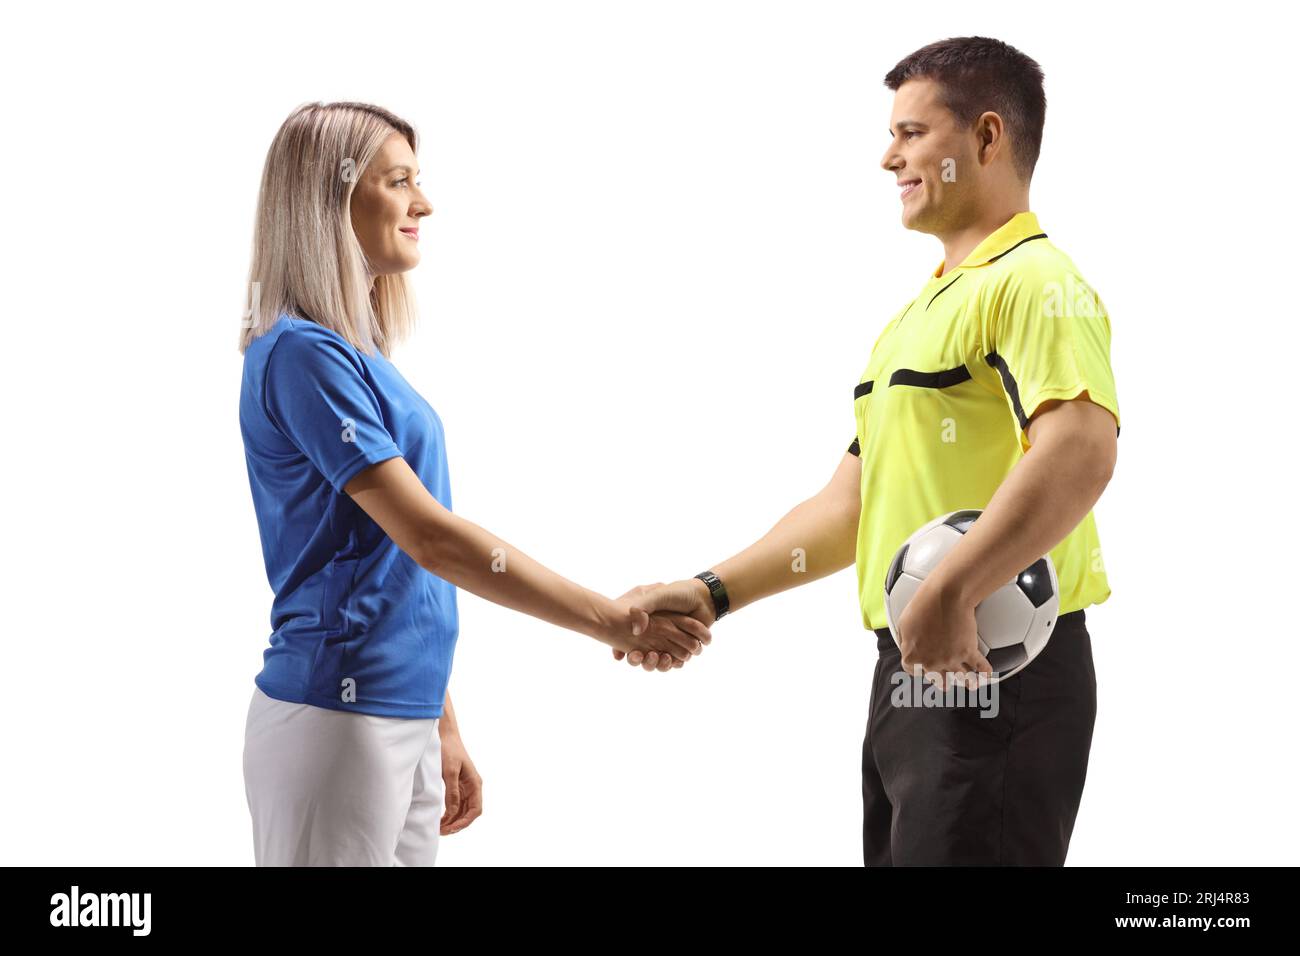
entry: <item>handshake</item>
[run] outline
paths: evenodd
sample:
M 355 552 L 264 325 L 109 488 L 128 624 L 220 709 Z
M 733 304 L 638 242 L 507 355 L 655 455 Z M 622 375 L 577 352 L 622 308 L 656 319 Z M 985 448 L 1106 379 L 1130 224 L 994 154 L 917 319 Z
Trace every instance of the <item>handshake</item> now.
M 640 666 L 647 671 L 665 671 L 680 667 L 711 642 L 710 627 L 715 619 L 714 604 L 707 585 L 697 577 L 668 584 L 661 583 L 633 588 L 618 599 L 619 606 L 627 611 L 632 622 L 632 636 L 610 640 L 615 660 L 626 660 L 630 666 Z

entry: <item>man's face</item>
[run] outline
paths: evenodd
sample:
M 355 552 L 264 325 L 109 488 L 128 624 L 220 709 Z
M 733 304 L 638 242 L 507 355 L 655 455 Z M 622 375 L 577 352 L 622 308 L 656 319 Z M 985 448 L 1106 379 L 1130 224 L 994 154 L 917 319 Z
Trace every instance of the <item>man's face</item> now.
M 963 211 L 976 195 L 980 172 L 975 153 L 976 138 L 972 130 L 958 127 L 955 117 L 941 102 L 938 83 L 930 79 L 918 78 L 905 81 L 896 91 L 890 121 L 891 141 L 882 158 L 881 167 L 894 174 L 901 188 L 902 222 L 906 228 L 932 234 L 942 234 L 963 220 Z

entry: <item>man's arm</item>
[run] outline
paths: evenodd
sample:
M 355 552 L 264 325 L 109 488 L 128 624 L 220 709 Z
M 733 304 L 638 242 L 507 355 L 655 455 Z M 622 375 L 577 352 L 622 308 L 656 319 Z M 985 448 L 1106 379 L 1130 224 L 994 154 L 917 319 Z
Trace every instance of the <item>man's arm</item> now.
M 741 552 L 711 568 L 726 587 L 730 610 L 735 611 L 763 598 L 824 577 L 852 565 L 855 559 L 857 533 L 861 504 L 860 480 L 862 463 L 860 457 L 846 452 L 828 483 L 823 489 L 788 512 L 764 536 Z M 712 608 L 707 585 L 693 577 L 693 584 Z
M 1077 399 L 1044 401 L 1030 420 L 1027 433 L 1031 448 L 1005 478 L 979 518 L 926 580 L 948 601 L 971 608 L 1060 543 L 1086 516 L 1109 483 L 1117 457 L 1116 420 L 1108 410 L 1088 400 L 1086 390 Z
M 826 487 L 788 512 L 762 538 L 729 559 L 711 567 L 726 587 L 730 610 L 737 610 L 765 597 L 824 577 L 854 564 L 861 503 L 860 485 L 862 462 L 859 456 L 846 452 Z M 636 605 L 646 610 L 671 610 L 689 614 L 708 626 L 714 622 L 714 607 L 707 585 L 695 577 L 669 584 L 641 589 Z M 654 669 L 658 656 L 634 651 L 628 657 L 629 663 Z M 615 650 L 614 657 L 622 659 L 624 653 Z

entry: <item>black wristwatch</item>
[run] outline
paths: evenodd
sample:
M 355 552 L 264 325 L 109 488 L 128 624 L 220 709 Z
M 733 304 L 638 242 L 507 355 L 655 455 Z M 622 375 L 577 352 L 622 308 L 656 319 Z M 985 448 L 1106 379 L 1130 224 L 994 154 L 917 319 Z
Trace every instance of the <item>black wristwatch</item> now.
M 715 612 L 715 621 L 719 620 L 729 612 L 729 600 L 725 587 L 716 574 L 711 571 L 707 570 L 694 576 L 702 581 L 708 586 L 712 599 Z

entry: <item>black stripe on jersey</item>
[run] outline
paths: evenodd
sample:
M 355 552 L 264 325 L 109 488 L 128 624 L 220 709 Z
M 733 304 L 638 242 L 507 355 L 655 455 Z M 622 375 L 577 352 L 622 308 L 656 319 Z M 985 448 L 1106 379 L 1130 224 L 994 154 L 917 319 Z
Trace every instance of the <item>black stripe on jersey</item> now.
M 946 285 L 936 293 L 927 304 L 926 309 L 928 310 L 929 306 L 946 290 L 956 284 L 965 273 L 959 273 L 957 277 L 951 282 Z
M 856 385 L 854 391 L 854 400 L 864 396 L 870 394 L 873 388 L 874 380 L 870 380 Z M 860 445 L 856 435 L 852 442 L 846 452 L 856 456 L 860 456 Z
M 1028 425 L 1028 419 L 1021 403 L 1017 384 L 1004 359 L 994 351 L 986 355 L 986 363 L 997 369 L 1006 393 L 1010 397 L 1015 415 L 1022 429 L 1026 429 Z
M 972 377 L 968 368 L 963 364 L 953 368 L 935 372 L 926 372 L 902 368 L 895 370 L 890 377 L 889 386 L 906 385 L 930 388 L 943 388 L 952 386 L 968 380 Z
M 1047 238 L 1047 234 L 1041 233 L 1036 235 L 1027 237 L 1003 252 L 989 259 L 986 264 L 991 263 L 1004 256 L 1026 242 L 1044 238 Z
M 1029 420 L 1025 412 L 1019 396 L 1018 386 L 1004 359 L 994 351 L 986 356 L 986 363 L 997 369 L 1005 389 L 1012 402 L 1014 412 L 1022 430 L 1027 429 Z M 1116 436 L 1118 439 L 1120 432 L 1120 427 L 1117 423 L 1117 431 Z

